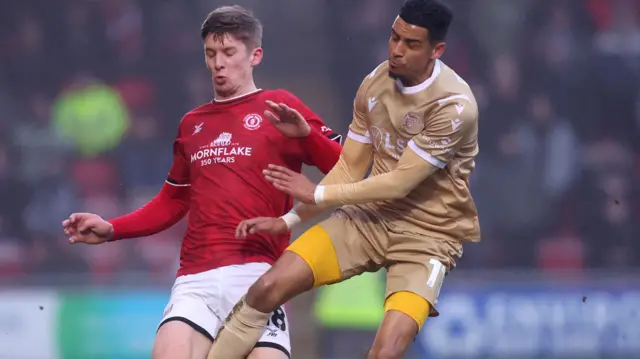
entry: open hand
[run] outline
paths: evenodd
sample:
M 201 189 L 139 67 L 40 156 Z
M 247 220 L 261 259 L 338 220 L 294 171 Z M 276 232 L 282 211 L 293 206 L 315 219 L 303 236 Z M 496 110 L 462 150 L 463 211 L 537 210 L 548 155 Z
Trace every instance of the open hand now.
M 63 233 L 70 238 L 68 240 L 70 244 L 78 243 L 95 244 L 100 244 L 105 242 L 111 238 L 113 234 L 113 226 L 96 214 L 86 213 L 72 213 L 70 217 L 62 222 Z
M 283 103 L 277 103 L 267 100 L 266 104 L 270 107 L 271 111 L 267 109 L 264 113 L 267 118 L 279 132 L 288 137 L 293 138 L 307 137 L 311 131 L 311 127 L 303 116 L 296 110 Z
M 293 171 L 285 167 L 271 164 L 267 170 L 263 170 L 263 174 L 268 181 L 272 183 L 275 188 L 289 195 L 306 204 L 315 204 L 314 193 L 316 189 L 317 185 L 313 183 L 300 173 Z
M 288 230 L 287 226 L 284 220 L 280 218 L 266 217 L 257 217 L 240 222 L 236 229 L 236 238 L 246 238 L 250 234 L 259 233 L 263 233 L 275 235 L 286 233 Z

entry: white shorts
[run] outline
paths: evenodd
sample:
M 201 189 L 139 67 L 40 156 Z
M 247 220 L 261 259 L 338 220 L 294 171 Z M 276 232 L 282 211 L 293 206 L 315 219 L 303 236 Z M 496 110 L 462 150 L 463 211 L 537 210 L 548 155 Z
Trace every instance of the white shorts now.
M 178 277 L 172 289 L 170 299 L 158 328 L 170 321 L 182 321 L 213 341 L 221 325 L 230 313 L 235 305 L 257 279 L 271 267 L 268 263 L 247 263 L 249 264 L 227 266 L 200 273 Z M 280 307 L 274 311 L 256 347 L 268 347 L 281 350 L 290 358 L 290 342 L 289 325 L 284 308 Z

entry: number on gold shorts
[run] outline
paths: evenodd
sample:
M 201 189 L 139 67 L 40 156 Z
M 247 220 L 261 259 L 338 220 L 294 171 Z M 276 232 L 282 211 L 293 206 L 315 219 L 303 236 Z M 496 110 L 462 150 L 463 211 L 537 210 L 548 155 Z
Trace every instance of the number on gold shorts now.
M 429 259 L 430 271 L 429 277 L 427 281 L 427 286 L 434 289 L 436 297 L 438 296 L 443 283 L 444 278 L 446 273 L 446 268 L 441 262 L 434 258 Z

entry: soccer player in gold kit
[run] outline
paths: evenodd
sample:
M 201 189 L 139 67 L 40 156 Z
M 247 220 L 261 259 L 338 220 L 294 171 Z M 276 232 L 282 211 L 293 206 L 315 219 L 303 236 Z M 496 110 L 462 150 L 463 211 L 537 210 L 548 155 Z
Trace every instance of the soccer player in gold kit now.
M 340 160 L 318 186 L 310 182 L 304 176 L 279 166 L 271 166 L 264 172 L 266 178 L 278 189 L 304 202 L 280 218 L 255 218 L 244 221 L 238 226 L 237 235 L 241 238 L 253 233 L 282 233 L 329 208 L 340 206 L 330 218 L 311 228 L 291 244 L 276 264 L 255 283 L 226 320 L 209 353 L 209 359 L 243 359 L 261 335 L 273 310 L 297 295 L 314 287 L 339 282 L 367 271 L 387 270 L 387 287 L 384 317 L 368 356 L 369 359 L 400 358 L 428 317 L 437 315 L 437 299 L 444 277 L 455 265 L 455 260 L 461 256 L 463 243 L 480 241 L 480 231 L 476 209 L 469 190 L 469 178 L 477 154 L 478 112 L 476 101 L 467 83 L 439 59 L 445 50 L 445 37 L 453 18 L 451 10 L 439 0 L 407 0 L 393 24 L 389 41 L 389 59 L 381 64 L 364 79 L 355 97 L 353 118 Z M 370 167 L 372 174 L 364 178 Z

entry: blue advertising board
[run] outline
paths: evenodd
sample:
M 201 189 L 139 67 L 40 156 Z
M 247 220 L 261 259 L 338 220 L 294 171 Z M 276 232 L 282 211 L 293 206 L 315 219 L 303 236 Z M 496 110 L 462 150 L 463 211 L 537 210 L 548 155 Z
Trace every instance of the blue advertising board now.
M 463 285 L 458 283 L 443 287 L 438 306 L 440 316 L 430 320 L 418 337 L 418 343 L 427 358 L 459 357 L 495 357 L 511 358 L 520 357 L 593 357 L 604 356 L 627 357 L 640 357 L 640 289 L 636 286 L 625 285 L 589 284 L 580 285 L 536 284 Z
M 95 293 L 72 292 L 61 295 L 58 313 L 58 324 L 55 331 L 58 337 L 59 357 L 66 359 L 84 358 L 101 359 L 130 359 L 149 358 L 156 331 L 169 295 L 165 292 L 127 292 L 111 293 L 107 292 Z

